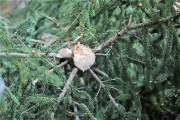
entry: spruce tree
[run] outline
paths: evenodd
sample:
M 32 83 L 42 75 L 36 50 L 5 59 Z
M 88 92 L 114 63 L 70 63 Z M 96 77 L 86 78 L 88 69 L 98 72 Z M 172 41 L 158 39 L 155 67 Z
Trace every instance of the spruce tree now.
M 101 120 L 180 120 L 180 88 L 179 84 L 180 80 L 180 36 L 180 2 L 177 0 L 30 0 L 21 0 L 12 7 L 10 13 L 5 15 L 1 11 L 0 20 L 0 72 L 5 84 L 5 90 L 2 98 L 0 102 L 0 119 L 5 120 L 37 120 Z M 25 6 L 19 10 L 19 4 L 23 2 Z M 0 1 L 1 4 L 6 1 Z

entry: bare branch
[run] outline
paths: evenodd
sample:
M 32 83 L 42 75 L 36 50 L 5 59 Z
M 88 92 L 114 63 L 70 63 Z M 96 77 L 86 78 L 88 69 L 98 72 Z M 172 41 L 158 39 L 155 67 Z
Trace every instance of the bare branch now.
M 112 96 L 110 95 L 112 94 L 108 94 L 108 96 L 115 106 L 118 107 L 118 103 L 116 103 L 116 102 Z
M 21 113 L 21 115 L 25 113 L 35 107 L 36 107 L 36 104 L 34 105 Z
M 129 20 L 127 26 L 128 27 L 130 27 L 132 20 L 132 15 L 130 15 Z
M 1 54 L 0 52 L 0 56 L 1 58 L 6 57 L 19 57 L 26 58 L 32 56 L 30 54 L 18 53 L 8 53 L 2 52 Z
M 72 81 L 74 78 L 74 77 L 76 74 L 78 70 L 78 68 L 73 68 L 73 69 L 65 85 L 64 86 L 63 90 L 62 91 L 59 96 L 58 101 L 58 105 L 60 103 L 62 99 L 65 95 L 67 91 L 68 90 L 70 85 L 71 85 Z
M 129 29 L 133 29 L 145 27 L 155 25 L 160 23 L 164 23 L 170 21 L 170 20 L 173 21 L 173 20 L 178 18 L 179 16 L 180 18 L 180 13 L 174 16 L 165 18 L 152 22 L 141 23 L 133 25 L 130 26 Z
M 148 22 L 136 24 L 134 25 L 130 25 L 132 20 L 132 16 L 130 16 L 128 24 L 125 26 L 126 27 L 117 33 L 119 34 L 117 34 L 108 40 L 104 43 L 103 43 L 99 46 L 94 48 L 93 51 L 94 52 L 96 53 L 97 52 L 103 49 L 108 46 L 113 42 L 122 36 L 128 31 L 132 29 L 140 28 L 154 25 L 161 23 L 163 23 L 167 22 L 171 20 L 172 21 L 180 16 L 180 13 L 176 15 L 171 17 L 165 18 L 152 22 Z
M 103 76 L 109 77 L 106 73 L 102 71 L 97 68 L 93 67 L 92 70 Z
M 11 53 L 5 52 L 1 52 L 0 55 L 0 57 L 11 57 L 24 58 L 36 57 L 37 56 L 33 55 L 34 54 L 32 51 L 32 54 L 21 53 Z M 39 51 L 38 55 L 40 55 L 37 57 L 42 56 L 55 57 L 56 57 L 56 54 L 58 53 L 50 53 L 46 55 L 46 53 L 40 53 Z
M 43 16 L 52 21 L 59 27 L 60 25 L 57 19 L 50 17 L 46 15 L 43 15 Z
M 145 63 L 139 60 L 129 57 L 124 57 L 128 59 L 127 60 L 131 61 L 137 64 L 143 65 L 144 67 Z
M 132 33 L 128 31 L 127 33 L 136 38 L 140 41 L 142 41 L 142 39 L 137 36 L 137 35 Z
M 110 55 L 110 54 L 97 53 L 94 55 L 99 56 L 106 56 L 106 57 Z
M 58 67 L 61 67 L 67 64 L 68 62 L 68 60 L 65 61 L 60 64 L 56 66 Z M 45 74 L 45 73 L 39 76 L 41 77 L 48 74 L 49 73 L 53 72 L 54 70 L 55 69 L 51 69 L 48 71 L 49 72 Z M 34 80 L 33 82 L 34 86 L 39 80 L 39 78 L 38 78 Z
M 95 96 L 95 99 L 97 97 L 101 89 L 101 85 L 100 84 L 98 91 Z
M 106 90 L 106 86 L 104 84 L 99 78 L 93 71 L 92 69 L 88 69 L 89 71 L 92 75 L 100 84 L 102 88 Z M 110 93 L 108 91 L 108 96 L 115 106 L 118 107 L 118 103 L 116 103 L 116 102 Z
M 104 84 L 99 78 L 93 71 L 92 69 L 88 69 L 89 71 L 92 75 L 99 83 L 102 87 L 103 88 L 105 88 L 105 85 Z

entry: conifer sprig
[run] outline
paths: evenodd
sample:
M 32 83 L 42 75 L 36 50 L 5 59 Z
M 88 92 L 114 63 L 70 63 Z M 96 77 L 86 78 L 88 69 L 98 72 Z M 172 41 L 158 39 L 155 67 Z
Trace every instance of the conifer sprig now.
M 104 43 L 103 43 L 100 45 L 96 47 L 95 47 L 93 51 L 95 52 L 99 52 L 100 51 L 111 44 L 111 43 L 115 41 L 119 38 L 121 37 L 130 30 L 133 29 L 139 28 L 143 28 L 145 27 L 154 25 L 167 22 L 170 21 L 172 21 L 178 18 L 179 18 L 180 14 L 177 14 L 177 15 L 170 17 L 164 18 L 153 22 L 153 21 L 151 22 L 141 23 L 133 25 L 131 25 L 132 17 L 132 16 L 129 17 L 129 21 L 128 24 L 123 28 L 125 29 L 120 30 L 117 34 L 108 40 Z

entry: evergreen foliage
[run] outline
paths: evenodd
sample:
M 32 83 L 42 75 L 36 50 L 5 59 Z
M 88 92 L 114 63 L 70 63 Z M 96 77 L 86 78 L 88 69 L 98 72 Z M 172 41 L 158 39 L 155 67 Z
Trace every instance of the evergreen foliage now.
M 25 8 L 17 9 L 18 4 L 13 7 L 14 11 L 9 14 L 0 16 L 0 74 L 3 78 L 6 86 L 4 95 L 0 102 L 0 119 L 5 120 L 13 119 L 14 120 L 21 120 L 25 119 L 30 120 L 35 119 L 50 120 L 48 119 L 63 120 L 69 120 L 73 119 L 80 120 L 168 120 L 180 120 L 180 88 L 179 84 L 180 78 L 180 28 L 180 2 L 177 0 L 30 0 L 24 0 L 26 4 Z M 77 43 L 76 38 L 83 35 L 79 40 L 83 44 L 92 48 L 96 55 L 96 60 L 94 65 L 88 70 L 84 72 L 74 69 L 74 64 L 71 58 L 58 59 L 55 55 L 62 48 L 70 48 Z

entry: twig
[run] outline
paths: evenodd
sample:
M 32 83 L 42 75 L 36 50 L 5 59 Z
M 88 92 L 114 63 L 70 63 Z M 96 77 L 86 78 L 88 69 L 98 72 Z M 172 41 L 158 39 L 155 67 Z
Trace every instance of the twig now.
M 133 25 L 130 26 L 129 29 L 133 29 L 145 27 L 155 25 L 160 23 L 164 23 L 170 21 L 171 20 L 172 21 L 180 16 L 180 13 L 174 16 L 161 19 L 153 22 L 149 22 L 141 23 Z
M 103 88 L 105 88 L 105 85 L 104 84 L 94 72 L 92 69 L 88 69 L 89 71 L 92 75 L 99 83 L 102 87 Z
M 77 106 L 75 104 L 73 107 L 75 114 L 78 110 L 77 109 Z M 79 116 L 77 115 L 75 115 L 75 120 L 79 120 Z
M 31 56 L 31 54 L 21 53 L 14 53 L 4 52 L 0 52 L 0 57 L 4 57 L 2 58 L 7 57 L 11 57 L 24 58 L 36 57 L 37 56 L 33 55 L 33 51 Z M 56 57 L 57 53 L 50 53 L 46 55 L 46 53 L 39 53 L 40 56 L 45 56 L 43 55 L 50 57 Z M 39 57 L 38 55 L 37 57 Z
M 161 23 L 163 23 L 167 22 L 171 20 L 172 21 L 180 16 L 180 13 L 176 15 L 171 17 L 161 19 L 153 22 L 149 22 L 141 23 L 133 25 L 130 25 L 132 20 L 132 16 L 130 16 L 128 24 L 125 26 L 126 27 L 117 33 L 119 34 L 117 34 L 108 40 L 104 43 L 103 43 L 99 46 L 94 48 L 93 51 L 95 53 L 110 45 L 111 43 L 115 41 L 122 36 L 128 31 L 132 29 L 140 28 L 154 25 Z
M 93 71 L 92 69 L 88 69 L 89 71 L 92 75 L 99 83 L 103 89 L 107 90 L 105 89 L 106 87 L 104 84 L 99 78 Z M 110 93 L 108 91 L 108 96 L 115 106 L 118 107 L 118 103 L 116 103 L 116 102 Z
M 78 41 L 80 41 L 83 36 L 83 34 L 81 34 L 81 35 L 76 37 L 72 42 L 67 42 L 62 45 L 64 46 L 68 46 L 69 47 L 73 46 L 73 45 L 78 43 Z
M 136 38 L 140 41 L 141 41 L 143 40 L 136 35 L 128 31 L 127 33 Z
M 77 16 L 71 24 L 71 25 L 67 28 L 66 33 L 70 28 L 80 16 L 84 11 L 86 9 L 83 9 Z
M 61 67 L 67 64 L 68 62 L 68 60 L 67 60 L 63 62 L 56 67 Z
M 62 99 L 65 95 L 67 91 L 68 90 L 70 85 L 71 85 L 72 81 L 78 70 L 78 68 L 73 68 L 73 69 L 65 85 L 64 86 L 63 90 L 62 91 L 59 96 L 58 101 L 58 105 L 60 103 Z
M 172 115 L 176 115 L 177 114 L 173 111 L 165 107 L 162 107 L 162 109 L 166 111 Z
M 126 25 L 124 29 L 123 29 L 119 32 L 117 32 L 119 33 L 114 35 L 116 36 L 114 36 L 104 43 L 103 43 L 99 46 L 94 48 L 93 52 L 95 53 L 110 45 L 110 43 L 114 42 L 115 40 L 123 35 L 129 30 L 132 19 L 132 14 L 129 19 L 129 21 L 127 25 Z
M 110 54 L 97 53 L 94 55 L 99 56 L 109 56 Z
M 126 27 L 128 27 L 129 28 L 131 24 L 132 20 L 132 15 L 130 15 L 128 23 Z
M 19 57 L 26 58 L 32 56 L 30 54 L 16 53 L 8 53 L 2 52 L 1 54 L 0 52 L 0 56 L 1 58 L 6 57 Z
M 61 67 L 67 64 L 68 62 L 68 60 L 65 61 L 60 64 L 56 66 L 58 67 Z M 48 73 L 50 73 L 54 71 L 54 69 L 50 69 L 46 74 L 45 73 L 39 76 L 41 77 L 45 75 Z M 38 78 L 33 81 L 33 85 L 35 85 L 39 80 L 39 78 Z
M 35 105 L 31 107 L 21 113 L 21 115 L 35 107 L 37 105 Z
M 129 57 L 125 57 L 126 59 L 133 62 L 144 66 L 145 64 L 145 63 L 136 59 Z
M 113 53 L 115 54 L 119 57 L 122 63 L 123 67 L 125 67 L 126 66 L 125 61 L 122 56 L 122 55 L 116 52 L 117 53 Z
M 84 11 L 86 9 L 83 9 L 76 17 L 72 23 L 71 24 L 71 25 L 66 27 L 66 31 L 64 35 L 62 37 L 63 39 L 65 35 L 71 27 L 80 16 Z
M 116 102 L 112 96 L 110 95 L 112 94 L 108 94 L 108 96 L 115 106 L 118 107 L 118 103 L 116 103 Z
M 4 52 L 0 52 L 0 57 L 15 57 L 19 58 L 17 57 L 22 58 L 26 58 L 35 57 L 37 56 L 33 55 L 33 52 L 31 56 L 31 54 L 21 53 L 10 53 L 6 52 L 8 53 Z M 40 56 L 44 56 L 44 55 L 48 56 L 49 57 L 56 57 L 56 54 L 58 53 L 50 53 L 47 55 L 45 54 L 47 53 L 39 53 Z M 39 57 L 39 56 L 38 55 L 38 57 Z
M 42 15 L 52 21 L 57 25 L 55 26 L 59 26 L 61 25 L 57 22 L 59 21 L 54 18 L 50 17 L 46 15 Z
M 100 84 L 98 91 L 95 96 L 96 99 L 101 89 L 101 85 Z
M 33 42 L 45 44 L 45 42 L 40 40 L 32 39 L 30 40 Z
M 92 70 L 103 76 L 109 77 L 106 73 L 102 71 L 97 68 L 93 67 Z

